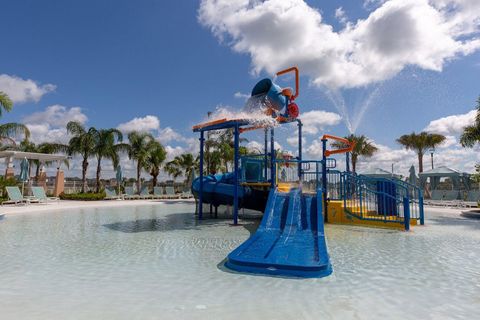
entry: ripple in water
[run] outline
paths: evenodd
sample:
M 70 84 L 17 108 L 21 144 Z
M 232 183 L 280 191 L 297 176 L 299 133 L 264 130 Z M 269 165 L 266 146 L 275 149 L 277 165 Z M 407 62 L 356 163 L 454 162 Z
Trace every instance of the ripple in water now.
M 192 204 L 171 205 L 157 204 L 150 206 L 73 210 L 63 213 L 51 213 L 7 217 L 0 221 L 0 301 L 1 319 L 159 319 L 342 319 L 347 318 L 370 319 L 442 319 L 459 318 L 472 319 L 480 317 L 480 222 L 456 217 L 430 214 L 426 227 L 415 228 L 409 233 L 375 229 L 326 225 L 328 247 L 334 270 L 332 276 L 320 279 L 289 279 L 239 274 L 226 270 L 222 264 L 227 254 L 246 239 L 258 221 L 246 220 L 244 227 L 230 227 L 230 220 L 207 220 L 199 222 L 194 219 Z

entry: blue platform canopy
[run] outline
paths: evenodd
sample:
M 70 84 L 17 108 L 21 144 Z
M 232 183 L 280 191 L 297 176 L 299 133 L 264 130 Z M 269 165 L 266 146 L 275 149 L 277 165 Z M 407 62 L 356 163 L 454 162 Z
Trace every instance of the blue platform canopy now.
M 245 119 L 241 119 L 227 120 L 223 120 L 213 121 L 198 125 L 193 127 L 193 132 L 202 132 L 216 130 L 230 129 L 231 128 L 253 125 L 253 122 L 249 120 Z

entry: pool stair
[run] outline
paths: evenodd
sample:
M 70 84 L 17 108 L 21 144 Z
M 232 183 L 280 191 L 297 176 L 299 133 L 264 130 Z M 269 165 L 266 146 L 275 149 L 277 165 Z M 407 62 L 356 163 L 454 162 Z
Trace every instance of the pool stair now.
M 424 225 L 423 194 L 419 188 L 397 179 L 375 178 L 347 173 L 343 173 L 340 182 L 340 189 L 337 193 L 340 199 L 328 201 L 327 219 L 328 223 L 362 225 L 376 227 L 405 230 L 409 230 L 411 226 Z

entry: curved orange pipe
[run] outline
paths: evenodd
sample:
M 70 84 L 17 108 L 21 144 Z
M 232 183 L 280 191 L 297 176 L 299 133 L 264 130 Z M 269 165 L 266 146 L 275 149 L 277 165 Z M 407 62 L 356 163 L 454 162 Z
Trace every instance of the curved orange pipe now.
M 326 134 L 321 138 L 324 139 L 329 139 L 338 141 L 343 143 L 347 145 L 349 147 L 333 150 L 325 150 L 325 156 L 327 157 L 333 154 L 337 154 L 349 152 L 352 152 L 355 145 L 355 143 L 351 142 L 348 140 L 344 138 L 339 137 Z
M 276 76 L 277 75 L 278 76 L 294 71 L 295 73 L 295 93 L 292 97 L 291 99 L 293 100 L 298 97 L 299 93 L 299 71 L 297 67 L 293 67 L 277 72 Z

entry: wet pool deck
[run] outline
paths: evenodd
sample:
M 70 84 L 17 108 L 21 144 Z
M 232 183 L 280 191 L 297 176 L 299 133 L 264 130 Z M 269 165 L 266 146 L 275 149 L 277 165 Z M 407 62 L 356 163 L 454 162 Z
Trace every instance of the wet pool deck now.
M 73 201 L 67 200 L 51 201 L 46 204 L 42 203 L 41 204 L 17 205 L 5 205 L 0 207 L 0 215 L 5 215 L 5 216 L 21 214 L 32 214 L 55 210 L 55 211 L 59 211 L 71 209 L 86 208 L 116 207 L 135 206 L 140 206 L 167 203 L 194 203 L 194 199 L 142 199 L 138 200 L 113 200 L 91 201 Z

